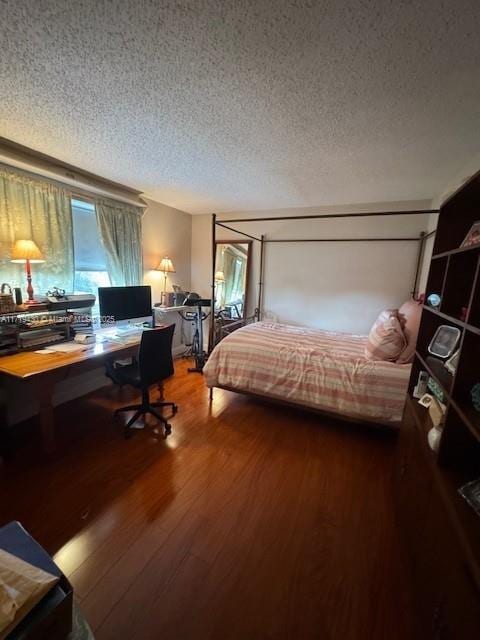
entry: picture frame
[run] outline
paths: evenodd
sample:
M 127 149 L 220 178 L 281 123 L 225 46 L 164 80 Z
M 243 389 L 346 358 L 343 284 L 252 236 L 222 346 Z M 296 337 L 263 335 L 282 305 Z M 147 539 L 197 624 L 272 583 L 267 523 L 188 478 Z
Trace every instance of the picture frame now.
M 480 244 L 480 221 L 476 221 L 471 227 L 464 240 L 461 245 L 462 248 L 473 246 Z

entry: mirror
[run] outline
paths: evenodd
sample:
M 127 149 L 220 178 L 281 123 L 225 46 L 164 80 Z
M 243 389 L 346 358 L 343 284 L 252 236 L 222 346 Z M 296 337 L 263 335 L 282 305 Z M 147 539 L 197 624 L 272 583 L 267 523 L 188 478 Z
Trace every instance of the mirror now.
M 215 286 L 216 300 L 216 311 L 221 311 L 224 318 L 234 320 L 246 318 L 246 304 L 248 296 L 248 281 L 251 241 L 233 242 L 217 241 L 216 248 Z

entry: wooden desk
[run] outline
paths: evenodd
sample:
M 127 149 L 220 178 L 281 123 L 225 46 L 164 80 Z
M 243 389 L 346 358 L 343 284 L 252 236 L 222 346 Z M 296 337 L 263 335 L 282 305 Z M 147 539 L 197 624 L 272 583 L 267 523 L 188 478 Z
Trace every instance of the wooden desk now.
M 140 335 L 126 342 L 98 342 L 84 351 L 69 354 L 55 353 L 42 354 L 33 352 L 23 352 L 8 356 L 0 357 L 0 374 L 16 378 L 24 381 L 25 385 L 38 401 L 40 421 L 45 452 L 52 453 L 55 449 L 55 430 L 53 406 L 52 402 L 55 385 L 71 376 L 100 367 L 108 360 L 119 359 L 133 356 L 137 353 L 140 340 Z M 106 338 L 115 334 L 115 330 L 107 329 L 96 332 L 97 339 Z

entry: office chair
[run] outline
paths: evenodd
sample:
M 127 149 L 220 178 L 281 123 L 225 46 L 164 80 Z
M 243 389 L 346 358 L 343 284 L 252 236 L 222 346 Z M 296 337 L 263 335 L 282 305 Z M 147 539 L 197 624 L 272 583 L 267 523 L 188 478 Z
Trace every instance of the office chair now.
M 172 355 L 172 343 L 175 325 L 171 325 L 164 328 L 160 328 L 143 331 L 137 361 L 128 366 L 116 368 L 114 381 L 119 385 L 128 384 L 142 390 L 142 404 L 130 405 L 115 410 L 115 417 L 121 412 L 136 411 L 125 426 L 125 437 L 130 437 L 132 431 L 131 427 L 141 415 L 152 414 L 165 426 L 165 435 L 171 434 L 171 426 L 168 422 L 155 408 L 171 406 L 174 416 L 178 409 L 174 402 L 150 402 L 149 387 L 153 384 L 161 382 L 173 375 L 174 371 Z

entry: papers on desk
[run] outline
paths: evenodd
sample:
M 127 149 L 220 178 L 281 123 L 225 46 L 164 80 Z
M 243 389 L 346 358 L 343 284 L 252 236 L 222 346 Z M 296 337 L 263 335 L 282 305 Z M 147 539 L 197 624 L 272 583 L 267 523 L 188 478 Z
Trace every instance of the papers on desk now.
M 68 342 L 66 343 L 61 343 L 54 345 L 49 346 L 43 349 L 40 353 L 65 353 L 67 354 L 84 351 L 94 346 L 94 344 L 84 344 L 73 342 Z
M 141 332 L 129 333 L 125 335 L 118 334 L 108 337 L 108 340 L 112 342 L 118 343 L 123 345 L 133 343 L 138 343 L 141 337 L 142 333 L 143 332 L 139 331 Z

